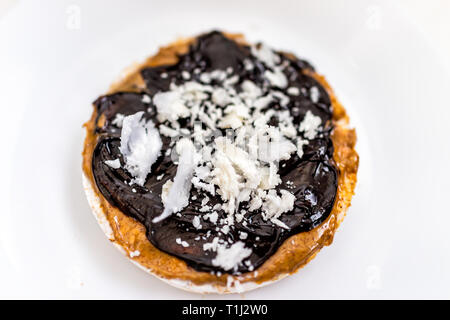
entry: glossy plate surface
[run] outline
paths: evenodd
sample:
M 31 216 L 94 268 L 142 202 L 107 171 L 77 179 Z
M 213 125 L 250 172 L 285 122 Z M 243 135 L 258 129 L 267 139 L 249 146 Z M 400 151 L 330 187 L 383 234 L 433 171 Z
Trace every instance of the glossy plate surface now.
M 0 82 L 1 134 L 3 146 L 1 156 L 2 170 L 0 224 L 0 298 L 142 298 L 146 299 L 205 298 L 172 287 L 136 268 L 109 243 L 90 211 L 81 182 L 81 154 L 84 132 L 81 126 L 91 115 L 91 102 L 103 93 L 124 68 L 156 52 L 157 48 L 182 36 L 189 36 L 215 28 L 233 32 L 243 32 L 250 41 L 261 40 L 275 48 L 291 51 L 313 63 L 318 71 L 326 76 L 346 108 L 357 131 L 360 157 L 359 181 L 353 203 L 331 246 L 323 249 L 314 260 L 296 274 L 275 284 L 241 295 L 225 296 L 238 299 L 287 298 L 450 298 L 450 241 L 448 235 L 450 212 L 448 201 L 450 188 L 448 119 L 450 115 L 448 104 L 450 77 L 427 40 L 392 3 L 381 1 L 277 1 L 136 1 L 127 3 L 116 1 L 20 1 L 0 18 Z

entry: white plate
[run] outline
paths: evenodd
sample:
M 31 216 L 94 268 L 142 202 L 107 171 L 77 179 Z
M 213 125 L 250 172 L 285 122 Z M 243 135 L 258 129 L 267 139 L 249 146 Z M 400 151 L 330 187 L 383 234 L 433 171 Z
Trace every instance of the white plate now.
M 276 48 L 289 50 L 308 59 L 327 77 L 347 109 L 358 134 L 358 148 L 361 158 L 357 192 L 352 206 L 331 247 L 326 248 L 300 272 L 273 285 L 243 295 L 227 296 L 233 298 L 450 298 L 450 241 L 448 235 L 450 216 L 448 203 L 450 174 L 448 167 L 449 159 L 448 108 L 449 76 L 428 43 L 393 4 L 377 1 L 178 1 L 144 1 L 79 1 L 21 1 L 0 19 L 0 89 L 2 158 L 0 228 L 0 298 L 206 298 L 173 288 L 136 268 L 106 240 L 89 209 L 81 184 L 81 154 L 84 131 L 80 125 L 90 117 L 92 101 L 107 89 L 111 81 L 127 66 L 155 52 L 159 46 L 174 40 L 179 36 L 188 36 L 214 28 L 243 33 L 252 41 L 262 40 Z

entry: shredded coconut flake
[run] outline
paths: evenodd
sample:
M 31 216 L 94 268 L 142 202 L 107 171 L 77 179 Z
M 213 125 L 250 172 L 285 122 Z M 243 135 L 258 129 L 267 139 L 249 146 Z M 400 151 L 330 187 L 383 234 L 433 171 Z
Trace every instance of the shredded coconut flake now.
M 257 187 L 261 179 L 259 171 L 255 160 L 251 158 L 247 152 L 233 144 L 230 140 L 224 137 L 219 137 L 215 139 L 216 148 L 222 152 L 232 163 L 235 167 L 239 169 L 242 174 L 246 177 L 247 181 L 246 185 L 250 188 L 254 188 Z
M 175 122 L 179 117 L 183 118 L 188 117 L 190 113 L 188 108 L 186 107 L 181 99 L 181 91 L 169 91 L 167 92 L 161 92 L 154 95 L 153 100 L 158 112 L 158 117 L 160 121 L 170 120 Z
M 222 151 L 216 151 L 214 161 L 214 169 L 212 173 L 213 177 L 212 182 L 218 186 L 218 192 L 221 196 L 223 200 L 227 202 L 227 212 L 232 213 L 234 212 L 236 204 L 236 198 L 239 194 L 239 191 L 241 183 L 239 179 L 239 176 L 236 172 L 231 162 Z
M 202 227 L 200 222 L 200 218 L 197 216 L 196 215 L 193 219 L 193 223 L 192 221 L 194 227 L 197 229 L 201 229 Z
M 266 127 L 260 130 L 258 134 L 258 139 L 259 143 L 258 146 L 259 151 L 258 156 L 259 160 L 267 163 L 280 161 L 281 160 L 286 160 L 290 158 L 291 154 L 297 150 L 296 146 L 289 140 L 284 137 L 280 132 L 279 128 L 272 127 L 266 125 Z
M 147 94 L 144 94 L 141 101 L 144 103 L 150 103 L 151 101 L 151 100 L 150 96 L 146 95 Z
M 278 220 L 282 213 L 288 212 L 293 210 L 294 206 L 295 196 L 291 193 L 286 190 L 280 190 L 281 197 L 277 195 L 276 191 L 273 189 L 267 192 L 267 194 L 264 198 L 264 202 L 262 206 L 263 216 L 264 220 L 270 220 L 275 223 L 279 225 L 281 222 L 283 227 L 288 228 L 285 224 Z
M 189 243 L 185 241 L 181 240 L 181 238 L 176 238 L 176 243 L 183 246 L 184 247 L 189 247 Z
M 295 87 L 290 87 L 287 89 L 287 93 L 290 95 L 294 96 L 298 96 L 300 93 L 300 92 L 299 88 Z
M 198 161 L 194 146 L 191 140 L 184 138 L 179 140 L 176 146 L 176 150 L 180 156 L 176 175 L 165 200 L 163 213 L 159 216 L 153 219 L 153 222 L 156 223 L 166 218 L 172 214 L 180 211 L 188 205 L 191 186 L 192 185 L 191 181 L 197 161 Z
M 264 63 L 269 67 L 272 67 L 280 63 L 280 56 L 274 52 L 271 48 L 264 44 L 258 44 L 251 47 L 251 53 L 257 58 Z
M 161 195 L 162 203 L 165 204 L 166 202 L 169 191 L 173 183 L 173 181 L 171 180 L 167 180 L 162 187 L 162 191 Z
M 216 257 L 212 261 L 212 265 L 220 267 L 227 271 L 233 269 L 237 268 L 240 263 L 252 253 L 251 249 L 245 247 L 245 245 L 241 240 L 228 247 L 225 245 L 217 245 L 217 253 Z
M 121 128 L 123 123 L 123 121 L 125 117 L 123 114 L 117 113 L 113 120 L 112 119 L 112 124 L 118 127 L 119 128 Z
M 145 119 L 142 119 L 143 113 L 142 111 L 133 115 L 127 116 L 123 120 L 121 135 L 121 142 L 119 150 L 123 154 L 125 162 L 125 169 L 129 171 L 134 178 L 131 182 L 143 186 L 147 176 L 151 171 L 151 167 L 156 161 L 160 154 L 162 146 L 162 142 L 159 134 L 152 121 L 150 120 L 146 122 Z
M 311 100 L 313 103 L 317 103 L 319 101 L 320 95 L 319 89 L 315 86 L 314 86 L 310 88 L 310 96 Z
M 317 116 L 316 116 L 309 110 L 305 113 L 305 117 L 301 123 L 300 122 L 299 130 L 300 132 L 304 132 L 304 136 L 308 139 L 314 139 L 321 124 L 321 118 Z
M 304 153 L 303 150 L 303 146 L 309 144 L 309 141 L 307 140 L 301 139 L 303 138 L 298 138 L 297 141 L 297 154 L 300 159 L 302 158 Z
M 265 71 L 264 76 L 268 79 L 272 86 L 282 88 L 286 88 L 287 84 L 288 86 L 288 81 L 286 77 L 283 72 L 279 69 L 275 69 L 273 72 L 268 70 Z
M 247 239 L 248 235 L 248 233 L 244 232 L 240 232 L 239 235 L 240 239 L 244 240 Z
M 114 159 L 116 160 L 105 160 L 104 163 L 110 167 L 114 169 L 116 169 L 120 168 L 121 164 L 120 165 L 120 160 L 118 159 Z
M 210 223 L 216 224 L 218 219 L 218 213 L 216 211 L 212 211 L 214 212 L 204 215 L 205 219 L 208 219 L 212 222 Z

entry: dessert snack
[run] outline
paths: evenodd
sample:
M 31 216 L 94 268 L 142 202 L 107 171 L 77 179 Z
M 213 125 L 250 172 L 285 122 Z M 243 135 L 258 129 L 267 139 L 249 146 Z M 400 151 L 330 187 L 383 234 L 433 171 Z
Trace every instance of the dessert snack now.
M 275 51 L 263 44 L 248 45 L 241 35 L 231 35 L 215 31 L 193 38 L 180 40 L 164 48 L 111 86 L 111 91 L 95 100 L 93 116 L 85 125 L 87 133 L 83 153 L 83 179 L 89 202 L 105 233 L 134 263 L 172 285 L 195 292 L 242 292 L 270 283 L 296 271 L 313 258 L 322 247 L 331 243 L 336 230 L 350 204 L 356 182 L 358 156 L 354 148 L 356 137 L 355 130 L 348 128 L 348 116 L 323 77 L 307 62 L 287 53 Z

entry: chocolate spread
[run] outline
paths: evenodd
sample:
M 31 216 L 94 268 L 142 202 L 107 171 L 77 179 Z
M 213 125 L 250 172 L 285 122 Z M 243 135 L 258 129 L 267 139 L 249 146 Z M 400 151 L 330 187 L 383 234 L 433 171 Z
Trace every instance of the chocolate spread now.
M 132 178 L 124 168 L 114 169 L 105 164 L 106 160 L 120 159 L 123 165 L 124 160 L 119 150 L 121 129 L 112 123 L 117 114 L 128 115 L 143 111 L 146 119 L 151 119 L 158 128 L 160 124 L 153 101 L 145 102 L 144 95 L 152 96 L 160 91 L 168 91 L 171 82 L 178 84 L 185 82 L 181 72 L 188 71 L 194 81 L 198 81 L 201 73 L 219 69 L 224 70 L 231 67 L 241 80 L 234 87 L 239 90 L 240 83 L 247 79 L 259 85 L 264 81 L 263 75 L 267 67 L 252 55 L 248 46 L 241 45 L 216 31 L 197 37 L 187 53 L 180 56 L 178 64 L 146 68 L 140 71 L 147 88 L 142 92 L 119 92 L 99 97 L 94 103 L 97 110 L 97 122 L 96 133 L 99 137 L 92 159 L 92 170 L 97 187 L 108 202 L 117 207 L 125 214 L 137 220 L 145 226 L 148 240 L 157 248 L 183 260 L 197 271 L 225 272 L 239 274 L 255 269 L 266 261 L 289 236 L 315 228 L 329 216 L 336 198 L 338 171 L 333 160 L 333 144 L 331 138 L 332 125 L 331 121 L 332 111 L 330 98 L 320 83 L 303 71 L 314 69 L 308 62 L 279 53 L 286 66 L 283 71 L 289 82 L 289 87 L 304 88 L 304 93 L 291 97 L 287 106 L 283 107 L 274 101 L 266 109 L 289 110 L 295 126 L 299 125 L 308 110 L 319 117 L 324 125 L 320 133 L 304 147 L 301 159 L 295 154 L 279 163 L 279 174 L 282 181 L 276 188 L 289 190 L 296 198 L 293 210 L 280 216 L 279 220 L 290 229 L 283 228 L 263 219 L 260 210 L 245 213 L 246 223 L 236 221 L 227 234 L 216 230 L 217 225 L 207 220 L 203 222 L 201 230 L 193 227 L 193 218 L 198 216 L 202 197 L 194 187 L 191 191 L 191 198 L 188 205 L 180 213 L 155 224 L 152 219 L 160 215 L 164 208 L 161 198 L 162 186 L 176 175 L 177 166 L 165 151 L 170 148 L 170 138 L 161 135 L 163 145 L 161 155 L 153 166 L 144 186 L 129 184 Z M 241 264 L 237 269 L 226 271 L 211 263 L 217 253 L 203 250 L 203 245 L 218 237 L 232 243 L 239 239 L 239 232 L 246 232 L 249 236 L 242 241 L 253 251 L 248 258 L 251 264 Z M 309 94 L 311 87 L 319 88 L 319 99 L 313 102 Z M 217 194 L 209 200 L 211 205 L 224 202 Z M 177 245 L 177 237 L 187 241 L 192 245 L 186 247 Z M 191 123 L 180 119 L 180 127 L 192 130 Z M 251 61 L 255 67 L 249 70 L 243 66 L 246 59 Z M 277 118 L 272 118 L 268 124 L 276 126 Z M 225 218 L 225 212 L 219 211 L 219 218 Z M 241 203 L 238 211 L 245 207 L 247 203 Z M 161 77 L 164 72 L 167 76 Z

